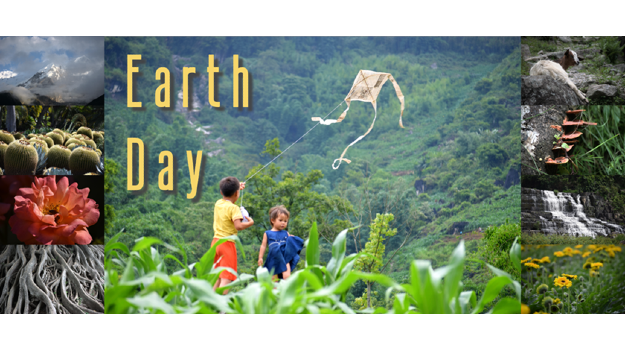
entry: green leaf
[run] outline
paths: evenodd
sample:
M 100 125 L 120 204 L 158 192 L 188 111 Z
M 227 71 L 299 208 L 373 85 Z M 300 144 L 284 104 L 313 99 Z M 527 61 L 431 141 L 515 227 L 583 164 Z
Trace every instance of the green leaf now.
M 130 255 L 130 252 L 127 246 L 124 244 L 120 242 L 117 242 L 113 243 L 107 243 L 105 247 L 105 253 L 106 253 L 115 249 L 121 250 L 122 251 L 128 255 Z
M 346 250 L 346 235 L 349 229 L 347 229 L 340 232 L 333 243 L 332 250 L 332 259 L 328 262 L 327 269 L 335 281 L 340 271 L 340 268 L 344 259 Z
M 320 253 L 319 250 L 319 246 L 317 226 L 316 222 L 313 222 L 309 235 L 306 246 L 306 266 L 310 266 L 319 265 L 319 257 Z
M 521 304 L 518 300 L 513 298 L 505 297 L 498 301 L 492 310 L 492 314 L 521 314 Z
M 510 250 L 510 258 L 515 268 L 520 272 L 521 270 L 521 262 L 520 264 L 521 256 L 521 248 L 519 244 L 517 243 L 518 239 L 518 237 L 517 237 L 514 242 Z
M 444 279 L 445 301 L 445 305 L 449 306 L 451 301 L 457 299 L 458 297 L 461 281 L 463 274 L 465 251 L 464 240 L 461 240 L 457 247 L 456 247 L 452 253 L 448 267 L 449 269 L 446 274 Z M 454 310 L 454 313 L 460 312 L 460 305 L 456 304 L 458 310 Z
M 140 251 L 149 247 L 153 245 L 154 244 L 162 244 L 162 241 L 156 238 L 150 237 L 141 237 L 135 241 L 136 243 L 133 248 L 133 251 Z
M 139 296 L 128 299 L 128 302 L 138 307 L 143 308 L 149 308 L 161 311 L 167 314 L 171 314 L 175 313 L 175 312 L 172 306 L 164 301 L 155 291 L 149 294 L 144 296 Z

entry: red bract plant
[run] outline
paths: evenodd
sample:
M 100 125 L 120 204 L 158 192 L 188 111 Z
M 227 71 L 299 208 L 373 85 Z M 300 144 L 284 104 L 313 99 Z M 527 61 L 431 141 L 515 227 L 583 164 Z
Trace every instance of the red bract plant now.
M 65 245 L 80 244 L 88 244 L 93 240 L 87 228 L 97 222 L 100 215 L 97 203 L 93 200 L 88 198 L 89 188 L 78 189 L 76 183 L 69 185 L 68 179 L 64 177 L 56 183 L 56 176 L 47 176 L 34 179 L 29 188 L 20 188 L 15 196 L 14 215 L 10 217 L 9 221 L 12 231 L 18 239 L 26 244 L 61 244 Z

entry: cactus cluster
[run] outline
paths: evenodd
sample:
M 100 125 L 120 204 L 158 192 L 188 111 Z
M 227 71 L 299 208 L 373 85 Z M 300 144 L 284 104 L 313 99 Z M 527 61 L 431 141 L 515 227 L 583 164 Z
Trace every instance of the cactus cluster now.
M 11 133 L 0 130 L 0 175 L 90 175 L 103 175 L 103 169 L 104 131 L 94 131 L 87 127 L 83 126 L 72 133 L 59 129 L 55 129 L 44 134 L 29 133 L 25 135 L 21 133 Z

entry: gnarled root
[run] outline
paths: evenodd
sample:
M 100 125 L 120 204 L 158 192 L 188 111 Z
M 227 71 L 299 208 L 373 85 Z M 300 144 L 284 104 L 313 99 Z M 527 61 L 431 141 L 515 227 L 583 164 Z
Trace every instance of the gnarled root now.
M 0 246 L 0 314 L 53 313 L 104 313 L 104 270 L 103 263 L 104 251 L 103 246 L 32 246 Z

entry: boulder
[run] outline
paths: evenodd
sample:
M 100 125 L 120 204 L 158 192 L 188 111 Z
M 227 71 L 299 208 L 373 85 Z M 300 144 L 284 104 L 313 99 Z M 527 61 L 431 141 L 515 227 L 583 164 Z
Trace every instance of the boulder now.
M 572 41 L 570 37 L 568 36 L 559 36 L 558 39 L 563 42 L 567 43 L 571 43 Z
M 588 89 L 587 94 L 587 98 L 608 97 L 612 97 L 616 95 L 618 91 L 617 87 L 611 85 L 605 84 L 592 84 Z
M 539 76 L 522 76 L 521 99 L 521 105 L 580 105 L 585 104 L 567 84 L 548 76 L 539 75 Z

